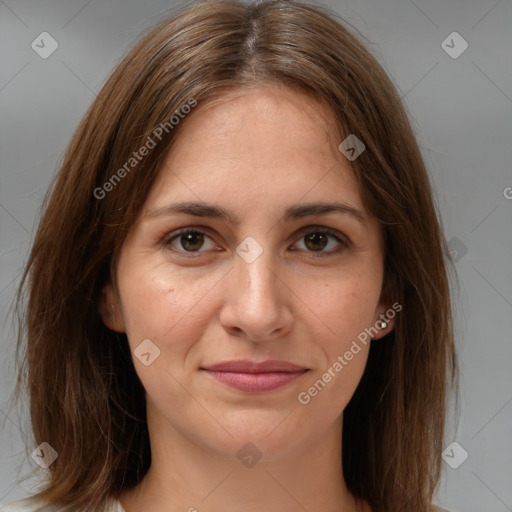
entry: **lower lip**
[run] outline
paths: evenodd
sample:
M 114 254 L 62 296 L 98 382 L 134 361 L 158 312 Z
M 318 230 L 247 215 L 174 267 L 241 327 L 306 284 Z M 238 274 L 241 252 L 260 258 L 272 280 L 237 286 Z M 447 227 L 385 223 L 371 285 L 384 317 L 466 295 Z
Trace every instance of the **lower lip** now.
M 247 373 L 220 371 L 214 371 L 204 370 L 217 380 L 231 387 L 245 392 L 254 393 L 271 391 L 283 387 L 305 374 L 308 370 L 297 372 L 276 372 L 254 373 Z

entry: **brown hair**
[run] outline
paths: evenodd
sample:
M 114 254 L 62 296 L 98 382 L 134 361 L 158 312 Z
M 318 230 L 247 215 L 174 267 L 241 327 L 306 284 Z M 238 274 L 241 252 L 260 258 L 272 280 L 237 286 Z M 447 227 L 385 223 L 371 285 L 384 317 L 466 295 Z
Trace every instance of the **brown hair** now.
M 143 387 L 134 369 L 126 337 L 104 327 L 98 312 L 99 295 L 104 284 L 115 278 L 116 257 L 128 230 L 137 217 L 171 143 L 185 121 L 175 125 L 169 121 L 184 105 L 219 97 L 225 90 L 259 84 L 283 84 L 323 101 L 334 114 L 344 135 L 355 133 L 367 148 L 352 164 L 366 209 L 383 224 L 385 244 L 385 271 L 383 293 L 404 306 L 393 331 L 371 347 L 368 362 L 360 384 L 343 414 L 343 473 L 350 491 L 369 502 L 374 512 L 427 511 L 439 481 L 449 386 L 458 387 L 458 367 L 454 343 L 448 271 L 449 255 L 425 165 L 400 97 L 382 67 L 336 13 L 293 0 L 269 0 L 249 4 L 236 0 L 206 0 L 185 7 L 142 38 L 112 73 L 77 129 L 50 191 L 17 296 L 20 325 L 17 356 L 23 355 L 15 393 L 27 389 L 35 443 L 48 442 L 58 453 L 45 486 L 35 497 L 68 509 L 104 511 L 108 500 L 141 481 L 151 463 Z M 155 147 L 135 165 L 125 166 L 158 126 L 167 126 Z M 120 180 L 111 178 L 121 167 L 127 171 Z M 108 198 L 99 197 L 108 183 Z

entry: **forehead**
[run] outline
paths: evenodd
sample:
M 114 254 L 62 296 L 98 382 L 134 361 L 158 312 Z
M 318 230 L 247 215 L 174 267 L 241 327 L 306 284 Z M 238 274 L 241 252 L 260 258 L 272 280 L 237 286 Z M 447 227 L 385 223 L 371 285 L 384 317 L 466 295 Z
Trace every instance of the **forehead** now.
M 286 148 L 297 145 L 317 154 L 324 151 L 330 138 L 334 144 L 341 138 L 334 114 L 325 104 L 309 94 L 292 89 L 281 84 L 262 86 L 253 86 L 246 88 L 232 88 L 199 104 L 185 120 L 182 131 L 187 133 L 179 133 L 175 143 L 182 145 L 184 137 L 190 140 L 191 135 L 207 144 L 224 147 L 229 141 L 240 150 L 248 150 L 256 145 L 261 152 L 263 140 L 276 154 L 281 149 L 285 155 Z M 245 144 L 240 148 L 236 143 L 242 139 Z M 276 133 L 280 133 L 278 139 L 271 139 Z
M 285 87 L 252 87 L 247 89 L 236 89 L 198 105 L 184 120 L 165 160 L 148 200 L 153 205 L 169 195 L 190 196 L 190 200 L 210 199 L 218 202 L 234 196 L 243 197 L 250 201 L 257 197 L 260 203 L 280 201 L 296 202 L 305 196 L 310 200 L 329 194 L 332 200 L 343 194 L 345 201 L 361 207 L 358 188 L 350 165 L 338 149 L 341 138 L 334 115 L 327 106 L 310 96 Z

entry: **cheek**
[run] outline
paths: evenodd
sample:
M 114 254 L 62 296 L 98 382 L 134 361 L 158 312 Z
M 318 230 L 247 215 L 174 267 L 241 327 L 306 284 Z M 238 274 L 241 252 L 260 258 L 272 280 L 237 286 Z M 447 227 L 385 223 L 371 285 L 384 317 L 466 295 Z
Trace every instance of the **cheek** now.
M 358 385 L 365 369 L 371 342 L 371 328 L 375 322 L 374 317 L 380 294 L 379 280 L 368 278 L 371 273 L 355 274 L 351 277 L 341 276 L 336 280 L 324 281 L 321 286 L 313 286 L 304 291 L 310 298 L 308 305 L 315 314 L 316 322 L 320 327 L 316 335 L 316 342 L 323 354 L 322 364 L 318 365 L 298 397 L 298 402 L 319 412 L 327 422 L 333 420 L 346 406 Z
M 302 285 L 300 296 L 305 297 L 304 304 L 314 313 L 318 323 L 324 327 L 324 335 L 328 333 L 325 344 L 329 351 L 342 349 L 346 342 L 356 337 L 359 333 L 373 324 L 374 318 L 380 295 L 380 280 L 367 277 L 373 273 L 353 273 L 349 275 L 341 273 L 333 279 L 323 279 L 322 285 L 312 281 Z
M 184 273 L 172 272 L 164 265 L 151 266 L 141 258 L 139 265 L 131 264 L 128 272 L 124 274 L 124 281 L 119 280 L 126 331 L 135 369 L 146 392 L 146 397 L 154 401 L 158 410 L 165 411 L 173 421 L 179 423 L 180 419 L 173 416 L 173 412 L 169 410 L 169 400 L 172 396 L 173 410 L 179 411 L 183 416 L 194 415 L 194 402 L 183 386 L 184 371 L 195 362 L 189 356 L 197 341 L 202 338 L 210 320 L 205 309 L 208 297 L 207 292 L 215 285 L 208 276 L 198 279 L 188 279 Z M 208 420 L 201 417 L 196 421 L 203 422 Z
M 303 407 L 310 418 L 316 418 L 317 423 L 323 425 L 327 428 L 343 411 L 352 397 L 363 375 L 369 352 L 369 344 L 365 345 L 357 342 L 357 346 L 349 344 L 346 351 L 341 350 L 332 359 L 327 366 L 314 374 L 311 378 L 297 394 L 297 400 L 299 407 Z M 346 359 L 347 352 L 351 354 L 351 360 Z
M 144 339 L 150 338 L 157 346 L 179 351 L 186 340 L 201 330 L 207 319 L 201 304 L 206 298 L 205 293 L 213 286 L 215 279 L 205 276 L 200 279 L 192 279 L 183 272 L 176 271 L 171 272 L 165 263 L 150 265 L 141 257 L 139 261 L 131 262 L 126 261 L 126 266 L 119 265 L 119 281 L 126 331 L 132 350 Z

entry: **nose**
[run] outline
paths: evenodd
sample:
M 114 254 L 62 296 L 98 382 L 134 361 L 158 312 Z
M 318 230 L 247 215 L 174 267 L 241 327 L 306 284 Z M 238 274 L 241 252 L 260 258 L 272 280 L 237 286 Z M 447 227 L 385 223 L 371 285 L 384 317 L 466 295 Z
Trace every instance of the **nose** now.
M 285 282 L 284 270 L 274 261 L 271 251 L 264 249 L 261 255 L 254 261 L 249 263 L 235 253 L 234 267 L 225 278 L 229 281 L 225 284 L 224 292 L 225 296 L 220 315 L 220 321 L 225 330 L 232 335 L 245 338 L 253 342 L 272 341 L 289 333 L 292 329 L 294 317 L 292 310 L 294 294 Z

